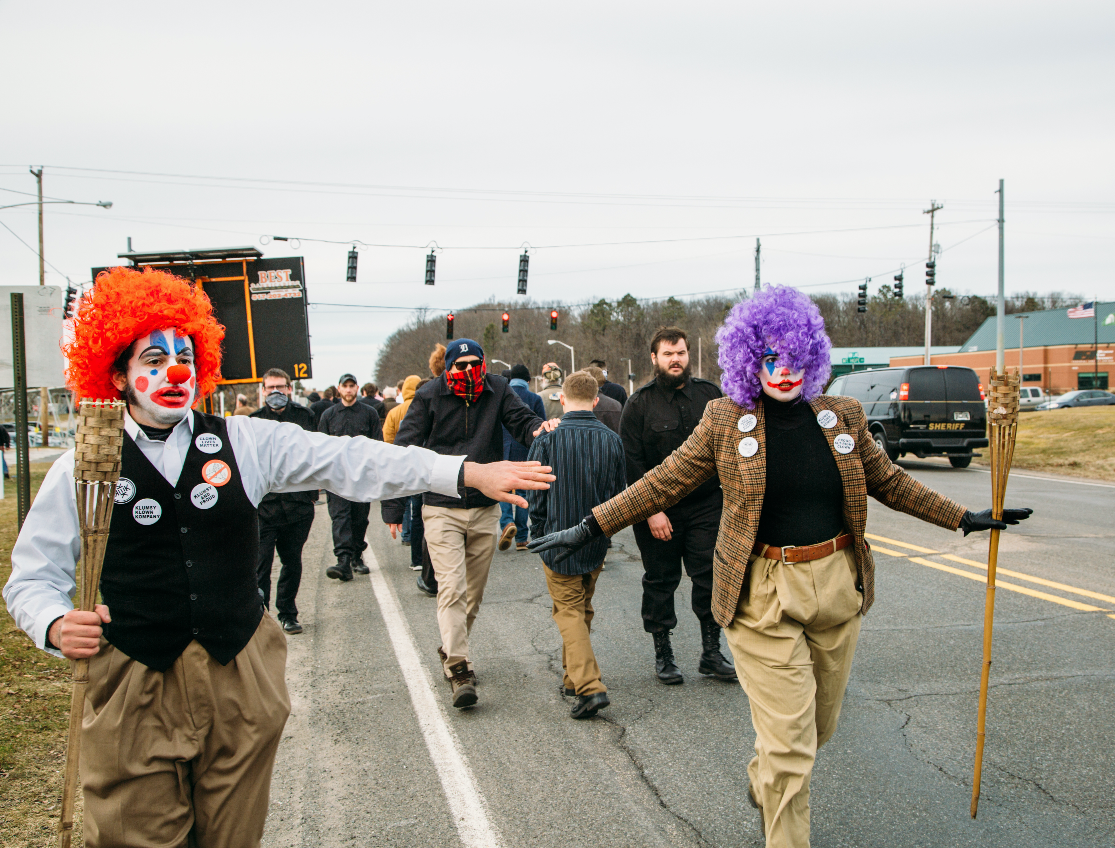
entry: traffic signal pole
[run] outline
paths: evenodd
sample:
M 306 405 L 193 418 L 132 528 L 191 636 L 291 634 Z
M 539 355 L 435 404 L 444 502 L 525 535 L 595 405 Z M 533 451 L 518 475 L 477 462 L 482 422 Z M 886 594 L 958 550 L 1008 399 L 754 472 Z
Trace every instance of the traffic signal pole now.
M 933 278 L 928 275 L 928 269 L 934 268 L 934 242 L 933 238 L 934 232 L 935 212 L 941 210 L 943 206 L 937 205 L 935 201 L 931 201 L 931 208 L 922 213 L 930 215 L 929 253 L 927 263 L 927 284 L 925 310 L 925 342 L 924 365 L 931 365 L 931 355 L 930 351 L 931 341 L 933 291 Z

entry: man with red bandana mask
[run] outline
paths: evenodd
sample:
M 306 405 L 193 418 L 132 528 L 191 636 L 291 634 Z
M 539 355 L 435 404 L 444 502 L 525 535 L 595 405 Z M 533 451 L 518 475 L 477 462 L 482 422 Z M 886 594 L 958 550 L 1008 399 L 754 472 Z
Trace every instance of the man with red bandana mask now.
M 450 497 L 467 486 L 497 500 L 522 501 L 507 491 L 547 486 L 548 470 L 528 463 L 478 466 L 454 456 L 308 432 L 297 425 L 244 416 L 225 419 L 191 410 L 220 381 L 220 344 L 224 334 L 204 293 L 184 280 L 160 271 L 115 268 L 99 276 L 92 292 L 81 300 L 66 353 L 68 385 L 82 398 L 125 398 L 125 439 L 100 588 L 103 603 L 91 612 L 71 608 L 81 542 L 73 479 L 74 451 L 65 452 L 48 472 L 12 551 L 13 570 L 3 594 L 15 622 L 43 649 L 73 659 L 90 659 L 81 753 L 85 845 L 260 845 L 273 761 L 290 706 L 284 678 L 286 649 L 284 632 L 265 612 L 255 579 L 259 503 L 266 494 L 324 488 L 363 501 L 430 491 Z
M 561 419 L 542 420 L 529 410 L 504 377 L 487 374 L 483 348 L 473 339 L 460 339 L 449 344 L 445 352 L 446 373 L 418 389 L 396 435 L 395 446 L 419 445 L 441 454 L 465 452 L 469 460 L 480 462 L 497 460 L 503 456 L 503 426 L 516 441 L 528 447 L 543 430 L 553 430 Z M 478 613 L 498 539 L 500 508 L 489 495 L 466 488 L 460 497 L 429 491 L 423 497 L 422 514 L 426 544 L 438 583 L 437 612 L 442 644 L 438 649 L 445 675 L 450 684 L 452 705 L 460 709 L 476 704 L 476 678 L 469 657 L 469 635 Z M 383 501 L 382 516 L 393 536 L 401 530 L 403 501 Z

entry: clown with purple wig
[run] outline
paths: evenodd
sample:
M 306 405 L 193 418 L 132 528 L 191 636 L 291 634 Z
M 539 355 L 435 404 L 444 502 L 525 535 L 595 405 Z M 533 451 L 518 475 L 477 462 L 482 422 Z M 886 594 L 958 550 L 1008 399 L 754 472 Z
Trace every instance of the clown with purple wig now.
M 535 540 L 531 550 L 576 549 L 597 535 L 610 535 L 667 508 L 716 474 L 723 489 L 723 516 L 714 556 L 712 612 L 726 633 L 740 682 L 747 694 L 755 733 L 755 755 L 747 766 L 748 800 L 758 810 L 767 845 L 788 848 L 808 847 L 810 827 L 809 785 L 817 751 L 835 732 L 862 620 L 874 601 L 874 560 L 865 536 L 868 495 L 890 507 L 951 530 L 1003 529 L 1029 516 L 1030 509 L 1004 509 L 1003 520 L 993 519 L 990 510 L 974 513 L 921 484 L 888 459 L 869 434 L 865 413 L 857 399 L 822 394 L 830 375 L 830 345 L 819 310 L 807 296 L 787 287 L 770 287 L 735 305 L 717 334 L 724 398 L 709 403 L 693 434 L 672 455 L 621 494 L 595 508 L 579 526 Z

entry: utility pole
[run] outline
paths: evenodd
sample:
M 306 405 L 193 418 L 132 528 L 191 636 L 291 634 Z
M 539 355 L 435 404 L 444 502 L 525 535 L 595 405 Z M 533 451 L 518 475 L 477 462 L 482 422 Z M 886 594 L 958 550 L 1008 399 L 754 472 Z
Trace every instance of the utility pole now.
M 924 365 L 931 365 L 931 356 L 930 352 L 931 340 L 933 293 L 933 277 L 927 274 L 927 289 L 925 309 L 925 340 Z M 934 268 L 934 233 L 935 213 L 943 208 L 943 205 L 938 205 L 934 199 L 929 210 L 924 210 L 922 214 L 929 214 L 931 223 L 930 227 L 929 248 L 927 268 Z
M 1004 280 L 1005 276 L 1004 259 L 1005 254 L 1004 249 L 1004 180 L 1000 178 L 998 191 L 999 197 L 999 208 L 998 227 L 999 231 L 998 262 L 998 286 L 996 308 L 997 319 L 996 324 L 997 333 L 996 362 L 996 369 L 999 374 L 1003 374 L 1005 368 L 1004 359 L 1005 341 L 1004 343 L 1005 318 Z
M 43 170 L 41 166 L 38 171 L 29 168 L 31 174 L 36 177 L 38 189 L 38 234 L 39 274 L 39 285 L 45 285 L 45 270 L 43 236 L 43 200 L 42 177 Z
M 42 166 L 38 171 L 29 168 L 31 174 L 36 177 L 38 198 L 38 243 L 39 265 L 39 286 L 45 286 L 44 232 L 43 209 Z M 47 387 L 40 387 L 40 419 L 41 447 L 49 447 L 49 391 Z
M 1023 370 L 1023 351 L 1024 349 L 1023 334 L 1024 319 L 1025 320 L 1032 316 L 1020 314 L 1015 316 L 1019 321 L 1020 332 L 1019 351 L 1019 378 L 1021 383 Z
M 756 238 L 755 261 L 755 275 L 754 290 L 756 294 L 760 291 L 761 286 L 760 279 L 760 260 L 761 246 L 760 239 Z

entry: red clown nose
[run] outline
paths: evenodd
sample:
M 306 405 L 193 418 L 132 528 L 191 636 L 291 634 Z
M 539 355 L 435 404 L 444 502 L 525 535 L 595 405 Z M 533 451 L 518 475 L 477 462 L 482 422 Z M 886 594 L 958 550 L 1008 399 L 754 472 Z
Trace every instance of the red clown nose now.
M 189 367 L 185 365 L 176 364 L 171 366 L 167 370 L 167 378 L 170 383 L 175 384 L 181 384 L 187 382 L 191 377 L 191 371 Z

